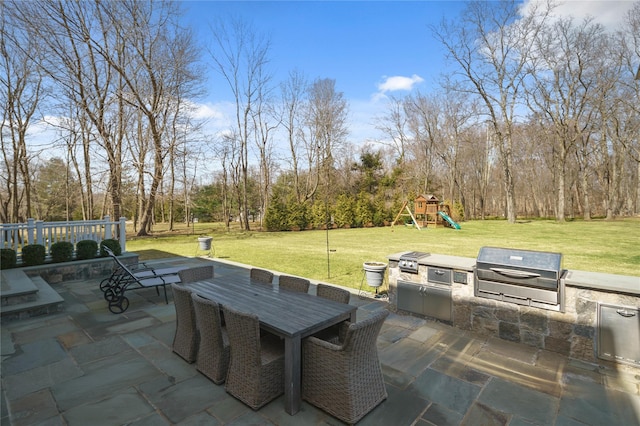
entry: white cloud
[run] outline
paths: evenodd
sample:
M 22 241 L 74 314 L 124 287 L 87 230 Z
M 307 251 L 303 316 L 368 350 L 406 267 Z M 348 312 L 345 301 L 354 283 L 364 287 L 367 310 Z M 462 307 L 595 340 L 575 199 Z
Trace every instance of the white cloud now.
M 553 12 L 553 16 L 560 17 L 572 17 L 579 20 L 589 17 L 593 18 L 596 22 L 602 25 L 608 30 L 617 30 L 624 20 L 627 13 L 634 5 L 634 1 L 624 0 L 596 0 L 565 0 L 556 2 L 556 7 Z M 522 6 L 522 10 L 527 10 L 535 3 L 539 3 L 543 0 L 525 0 Z
M 397 76 L 385 77 L 383 82 L 378 84 L 378 88 L 379 92 L 384 93 L 392 91 L 397 91 L 401 90 L 408 91 L 412 90 L 414 86 L 424 81 L 423 78 L 415 74 L 410 77 L 401 76 Z
M 218 104 L 205 103 L 207 104 L 194 104 L 194 110 L 193 117 L 199 119 L 207 119 L 220 120 L 224 119 L 225 115 L 222 107 Z

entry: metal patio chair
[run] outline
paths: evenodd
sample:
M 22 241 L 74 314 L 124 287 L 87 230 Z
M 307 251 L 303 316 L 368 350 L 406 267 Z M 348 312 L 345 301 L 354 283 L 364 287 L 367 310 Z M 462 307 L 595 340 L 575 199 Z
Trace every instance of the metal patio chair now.
M 181 282 L 178 273 L 180 269 L 176 268 L 137 268 L 132 270 L 129 266 L 124 264 L 108 247 L 104 247 L 106 253 L 113 259 L 116 264 L 118 272 L 117 274 L 113 274 L 110 280 L 101 286 L 105 300 L 107 301 L 110 312 L 118 314 L 127 310 L 129 306 L 129 301 L 125 294 L 126 291 L 154 288 L 159 296 L 159 287 L 163 287 L 165 301 L 168 305 L 168 299 L 166 285 Z

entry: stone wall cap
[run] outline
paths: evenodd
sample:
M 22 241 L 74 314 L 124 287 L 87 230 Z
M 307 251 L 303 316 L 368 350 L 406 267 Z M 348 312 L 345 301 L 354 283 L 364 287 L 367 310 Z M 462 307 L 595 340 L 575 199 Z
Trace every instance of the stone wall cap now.
M 631 276 L 576 270 L 568 270 L 563 278 L 564 282 L 566 286 L 578 287 L 633 295 L 640 296 L 640 277 L 636 276 Z

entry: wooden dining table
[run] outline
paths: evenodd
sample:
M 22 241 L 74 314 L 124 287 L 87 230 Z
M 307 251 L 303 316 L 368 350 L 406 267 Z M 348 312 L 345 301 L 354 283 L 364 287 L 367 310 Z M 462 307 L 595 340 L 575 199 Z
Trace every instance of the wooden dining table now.
M 285 411 L 292 415 L 299 411 L 301 404 L 301 345 L 302 339 L 345 320 L 355 321 L 357 306 L 340 303 L 306 293 L 302 293 L 279 289 L 277 285 L 267 284 L 252 281 L 248 275 L 239 273 L 191 283 L 185 285 L 202 297 L 215 301 L 223 307 L 227 306 L 237 310 L 257 315 L 262 329 L 283 338 L 285 349 L 285 387 L 284 391 Z

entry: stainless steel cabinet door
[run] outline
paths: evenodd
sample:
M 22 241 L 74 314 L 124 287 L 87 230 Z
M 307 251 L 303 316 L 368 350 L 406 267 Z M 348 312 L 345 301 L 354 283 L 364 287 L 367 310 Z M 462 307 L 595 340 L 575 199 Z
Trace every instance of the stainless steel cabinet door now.
M 610 305 L 602 303 L 599 304 L 598 321 L 598 356 L 601 358 L 626 363 L 640 367 L 640 308 L 636 307 L 629 307 Z

